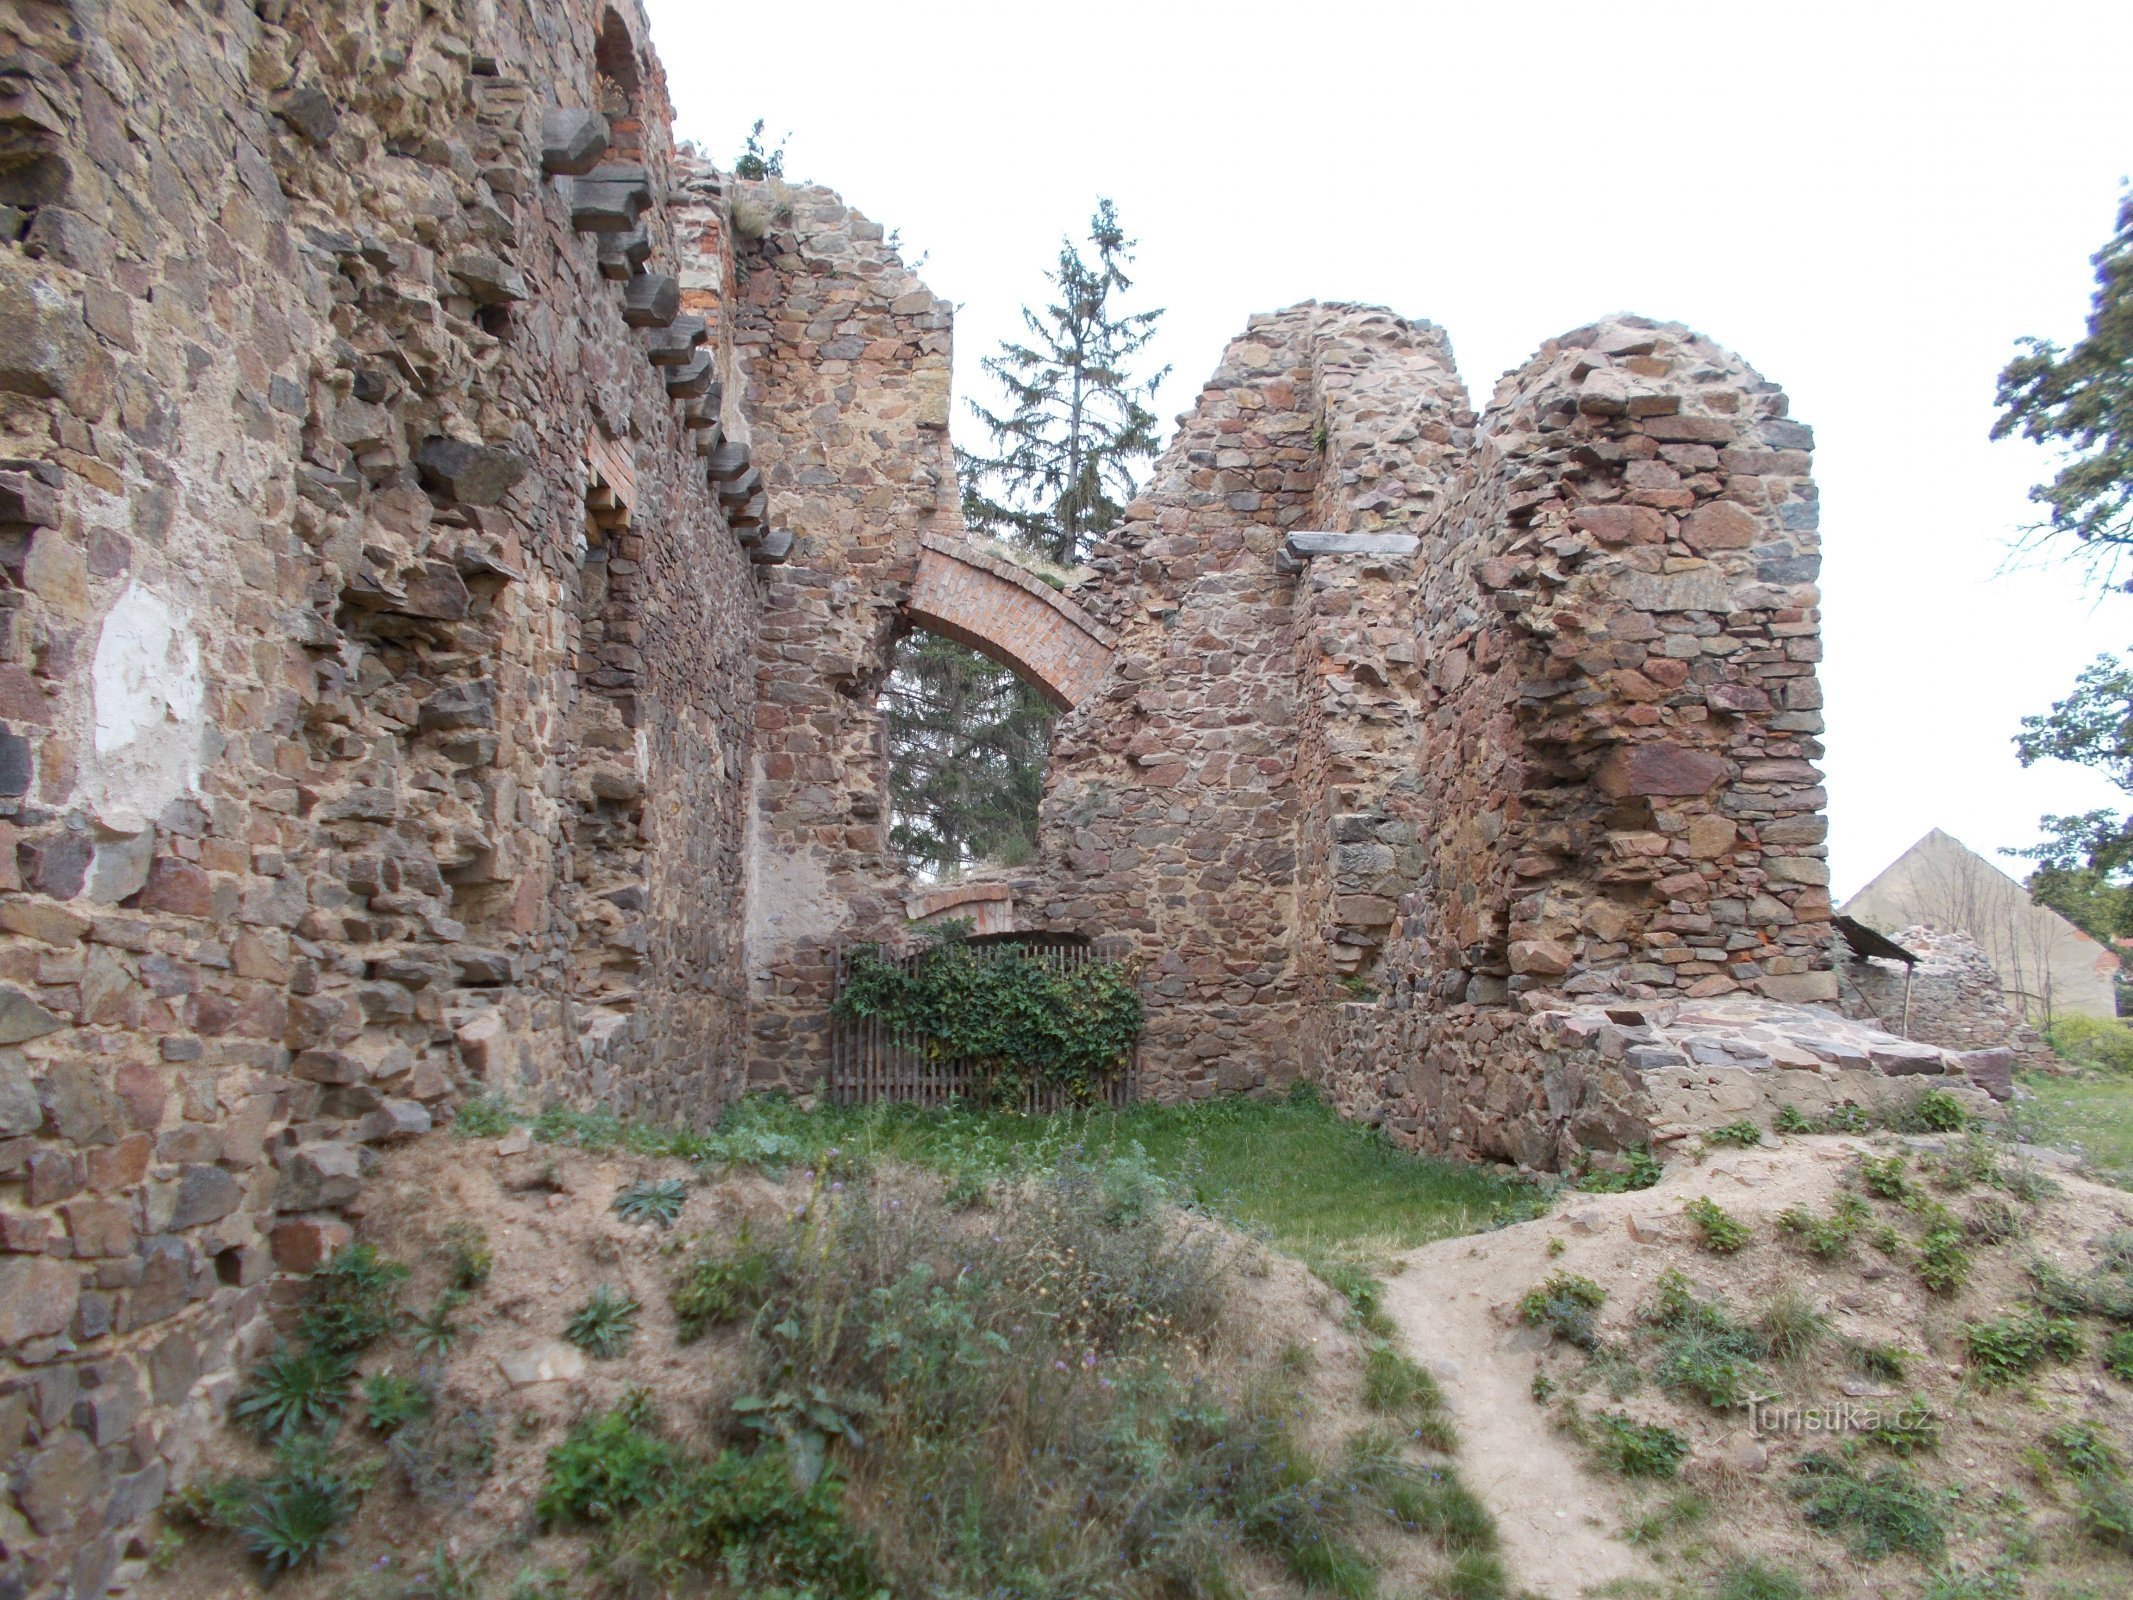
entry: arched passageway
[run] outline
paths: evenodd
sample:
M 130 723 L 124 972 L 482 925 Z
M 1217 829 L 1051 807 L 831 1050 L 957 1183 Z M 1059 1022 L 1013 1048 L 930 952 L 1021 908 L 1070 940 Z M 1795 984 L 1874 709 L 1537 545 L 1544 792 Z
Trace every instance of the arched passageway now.
M 913 624 L 975 650 L 1022 676 L 1059 709 L 1071 709 L 1094 692 L 1108 665 L 1116 635 L 1069 598 L 1030 573 L 963 541 L 927 534 L 905 612 Z

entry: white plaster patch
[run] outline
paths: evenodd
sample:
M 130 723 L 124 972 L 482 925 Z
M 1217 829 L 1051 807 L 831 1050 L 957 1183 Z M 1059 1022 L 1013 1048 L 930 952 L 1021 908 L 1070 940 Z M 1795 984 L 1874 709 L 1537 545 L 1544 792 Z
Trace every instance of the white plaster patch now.
M 93 753 L 87 780 L 88 798 L 105 826 L 119 832 L 139 832 L 174 799 L 197 789 L 206 727 L 201 647 L 189 615 L 135 582 L 129 585 L 104 619 L 92 665 Z

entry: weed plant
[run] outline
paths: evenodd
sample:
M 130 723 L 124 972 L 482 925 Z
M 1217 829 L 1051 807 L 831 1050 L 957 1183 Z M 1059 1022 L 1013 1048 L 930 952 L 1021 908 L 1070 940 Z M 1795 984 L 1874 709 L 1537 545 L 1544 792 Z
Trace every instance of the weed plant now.
M 370 1376 L 361 1384 L 365 1424 L 374 1432 L 389 1436 L 411 1423 L 421 1420 L 434 1410 L 436 1399 L 434 1387 L 426 1378 L 396 1374 L 388 1370 Z
M 1594 1451 L 1605 1466 L 1625 1477 L 1668 1479 L 1677 1476 L 1688 1454 L 1688 1441 L 1679 1433 L 1661 1425 L 1640 1423 L 1620 1413 L 1600 1413 L 1594 1417 L 1590 1438 Z
M 1703 1136 L 1707 1144 L 1745 1148 L 1761 1146 L 1763 1140 L 1763 1133 L 1760 1127 L 1750 1120 L 1742 1119 L 1707 1131 Z
M 570 1317 L 564 1329 L 564 1338 L 597 1359 L 613 1358 L 623 1353 L 634 1339 L 640 1303 L 626 1292 L 602 1284 Z
M 1697 1226 L 1704 1248 L 1720 1254 L 1735 1254 L 1751 1242 L 1752 1234 L 1750 1228 L 1706 1195 L 1689 1202 L 1685 1208 L 1685 1215 Z
M 1407 1463 L 1395 1441 L 1364 1441 L 1333 1461 L 1314 1460 L 1292 1433 L 1298 1398 L 1280 1364 L 1213 1360 L 1233 1257 L 1217 1232 L 1180 1217 L 1145 1161 L 1098 1161 L 1074 1150 L 1002 1191 L 999 1208 L 975 1216 L 905 1187 L 889 1193 L 860 1176 L 834 1178 L 820 1166 L 803 1206 L 773 1235 L 687 1258 L 673 1286 L 684 1324 L 738 1326 L 742 1397 L 707 1439 L 670 1434 L 641 1396 L 584 1423 L 551 1455 L 540 1515 L 592 1531 L 600 1569 L 622 1587 L 700 1586 L 709 1573 L 747 1592 L 810 1592 L 822 1598 L 891 1593 L 1144 1596 L 1235 1593 L 1247 1568 L 1270 1561 L 1304 1584 L 1342 1596 L 1371 1594 L 1375 1561 L 1361 1531 L 1388 1522 L 1434 1540 L 1446 1561 L 1444 1579 L 1504 1592 L 1486 1516 L 1448 1473 Z M 1441 1407 L 1429 1375 L 1388 1348 L 1367 1358 L 1368 1399 L 1424 1435 Z
M 1522 1320 L 1530 1326 L 1543 1327 L 1572 1344 L 1589 1351 L 1599 1348 L 1596 1314 L 1606 1299 L 1606 1290 L 1591 1279 L 1559 1271 L 1526 1293 L 1519 1304 Z
M 1940 1496 L 1899 1464 L 1884 1464 L 1862 1475 L 1849 1455 L 1815 1450 L 1794 1463 L 1792 1490 L 1809 1524 L 1825 1532 L 1846 1536 L 1856 1555 L 1874 1561 L 1900 1550 L 1930 1559 L 1942 1553 L 1947 1533 L 1945 1512 Z
M 615 1197 L 612 1209 L 626 1221 L 668 1227 L 677 1219 L 687 1199 L 687 1184 L 681 1179 L 641 1180 L 624 1187 Z
M 2036 1308 L 1998 1318 L 1965 1323 L 1961 1331 L 1972 1374 L 1981 1385 L 2000 1386 L 2032 1373 L 2047 1362 L 2069 1362 L 2079 1358 L 2084 1348 L 2080 1328 L 2071 1318 L 2044 1309 Z
M 1839 1195 L 1827 1216 L 1820 1216 L 1802 1207 L 1789 1207 L 1776 1219 L 1780 1230 L 1798 1239 L 1801 1244 L 1820 1260 L 1836 1260 L 1849 1254 L 1851 1244 L 1869 1215 L 1867 1206 L 1856 1195 Z
M 1635 1191 L 1653 1187 L 1664 1174 L 1664 1164 L 1647 1149 L 1641 1147 L 1625 1153 L 1625 1166 L 1620 1169 L 1596 1169 L 1588 1171 L 1580 1179 L 1577 1186 L 1583 1192 L 1614 1193 Z

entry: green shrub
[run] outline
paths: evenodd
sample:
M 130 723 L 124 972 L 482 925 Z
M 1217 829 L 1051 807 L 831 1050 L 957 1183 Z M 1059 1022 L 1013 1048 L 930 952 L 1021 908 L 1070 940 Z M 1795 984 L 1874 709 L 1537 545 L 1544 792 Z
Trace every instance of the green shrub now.
M 1600 1413 L 1594 1417 L 1593 1448 L 1604 1464 L 1624 1477 L 1670 1478 L 1677 1475 L 1688 1454 L 1688 1444 L 1681 1434 L 1658 1424 L 1641 1424 L 1620 1413 Z
M 610 1358 L 621 1354 L 633 1340 L 641 1304 L 628 1293 L 602 1285 L 572 1315 L 563 1330 L 565 1339 L 596 1358 Z
M 473 1222 L 457 1221 L 448 1228 L 445 1236 L 449 1251 L 449 1279 L 452 1287 L 469 1294 L 483 1287 L 493 1273 L 494 1257 L 485 1230 Z
M 1849 1459 L 1817 1450 L 1795 1462 L 1793 1491 L 1809 1524 L 1828 1533 L 1846 1533 L 1855 1552 L 1865 1559 L 1879 1559 L 1901 1549 L 1924 1558 L 1938 1557 L 1945 1545 L 1946 1531 L 1942 1505 L 1932 1488 L 1917 1481 L 1903 1466 L 1887 1463 L 1862 1476 Z
M 2106 1345 L 2103 1354 L 2103 1364 L 2107 1372 L 2124 1382 L 2133 1383 L 2133 1330 L 2121 1330 L 2113 1335 Z
M 1970 1116 L 1962 1101 L 1947 1089 L 1933 1088 L 1926 1090 L 1904 1106 L 1895 1121 L 1901 1131 L 1914 1133 L 1951 1132 L 1961 1131 L 1970 1124 Z
M 1704 1247 L 1716 1253 L 1729 1254 L 1738 1252 L 1752 1240 L 1751 1230 L 1716 1202 L 1705 1195 L 1686 1204 L 1685 1214 L 1699 1229 Z
M 2133 1073 L 2133 1027 L 2120 1020 L 2079 1016 L 2067 1016 L 2056 1019 L 2045 1031 L 2047 1042 L 2062 1059 L 2081 1067 L 2115 1073 Z
M 335 1351 L 309 1346 L 293 1349 L 283 1344 L 254 1367 L 245 1390 L 232 1406 L 232 1414 L 266 1438 L 286 1438 L 298 1432 L 327 1427 L 337 1418 L 349 1401 L 353 1380 L 352 1358 Z
M 2082 1354 L 2083 1343 L 2079 1328 L 2070 1318 L 2041 1309 L 1963 1325 L 1962 1335 L 1974 1374 L 1982 1384 L 1998 1385 L 2030 1373 L 2048 1361 L 2071 1362 Z
M 1597 1169 L 1586 1172 L 1576 1185 L 1583 1192 L 1608 1193 L 1635 1191 L 1653 1187 L 1664 1174 L 1664 1164 L 1652 1155 L 1647 1146 L 1625 1152 L 1625 1166 L 1620 1169 Z
M 2075 1421 L 2060 1424 L 2048 1431 L 2045 1437 L 2047 1443 L 2071 1473 L 2077 1477 L 2094 1474 L 2116 1477 L 2123 1475 L 2124 1462 L 2117 1448 L 2106 1434 L 2091 1423 Z
M 653 1585 L 667 1590 L 690 1574 L 714 1574 L 743 1593 L 792 1592 L 867 1600 L 880 1585 L 871 1546 L 845 1518 L 836 1475 L 825 1474 L 806 1486 L 797 1485 L 781 1448 L 770 1446 L 748 1455 L 730 1448 L 707 1460 L 659 1432 L 645 1394 L 637 1390 L 612 1409 L 581 1423 L 548 1456 L 547 1475 L 536 1505 L 537 1516 L 549 1526 L 579 1523 L 603 1528 L 602 1561 L 626 1586 Z
M 436 1397 L 434 1388 L 424 1379 L 384 1371 L 366 1378 L 362 1385 L 364 1419 L 369 1428 L 382 1435 L 392 1435 L 407 1425 L 428 1416 L 434 1408 Z
M 694 1342 L 709 1329 L 751 1316 L 763 1305 L 782 1269 L 776 1252 L 753 1243 L 750 1225 L 744 1221 L 728 1251 L 707 1243 L 685 1261 L 670 1286 L 669 1298 L 678 1322 L 678 1337 L 683 1343 Z
M 627 1221 L 635 1223 L 651 1223 L 668 1228 L 678 1217 L 687 1199 L 687 1183 L 680 1179 L 642 1180 L 627 1185 L 614 1197 L 613 1210 Z
M 1907 1160 L 1901 1151 L 1878 1157 L 1862 1155 L 1859 1168 L 1862 1181 L 1869 1192 L 1879 1198 L 1900 1201 L 1909 1199 L 1914 1192 L 1907 1170 Z
M 1569 1342 L 1587 1350 L 1597 1349 L 1599 1341 L 1595 1314 L 1606 1298 L 1606 1290 L 1589 1278 L 1559 1271 L 1526 1293 L 1520 1303 L 1520 1315 L 1527 1325 L 1545 1327 Z
M 464 1138 L 488 1138 L 505 1136 L 516 1125 L 518 1118 L 508 1101 L 499 1096 L 483 1095 L 468 1099 L 458 1107 L 451 1124 L 457 1135 Z
M 1757 1559 L 1728 1564 L 1719 1574 L 1713 1600 L 1807 1600 L 1808 1592 L 1800 1579 L 1785 1570 L 1766 1565 Z
M 1918 1268 L 1920 1278 L 1932 1292 L 1951 1295 L 1969 1280 L 1972 1262 L 1961 1226 L 1935 1227 L 1924 1236 L 1919 1245 Z
M 1864 1202 L 1855 1195 L 1839 1195 L 1827 1217 L 1820 1217 L 1802 1207 L 1787 1208 L 1777 1219 L 1779 1229 L 1798 1238 L 1806 1248 L 1820 1259 L 1831 1260 L 1847 1256 L 1852 1241 L 1868 1215 Z
M 1706 1131 L 1703 1136 L 1707 1143 L 1712 1144 L 1746 1148 L 1759 1146 L 1763 1141 L 1763 1133 L 1760 1127 L 1751 1120 L 1742 1119 Z
M 1908 1404 L 1892 1412 L 1882 1414 L 1871 1432 L 1871 1438 L 1900 1457 L 1908 1458 L 1915 1454 L 1937 1450 L 1942 1440 L 1943 1419 L 1924 1394 L 1914 1394 Z
M 1774 1128 L 1778 1133 L 1792 1135 L 1810 1134 L 1815 1130 L 1815 1124 L 1793 1103 L 1787 1102 L 1780 1105 L 1774 1120 Z
M 380 1256 L 372 1245 L 361 1243 L 348 1245 L 309 1276 L 304 1307 L 296 1327 L 300 1338 L 320 1349 L 353 1355 L 394 1331 L 399 1322 L 398 1285 L 408 1277 L 408 1267 Z

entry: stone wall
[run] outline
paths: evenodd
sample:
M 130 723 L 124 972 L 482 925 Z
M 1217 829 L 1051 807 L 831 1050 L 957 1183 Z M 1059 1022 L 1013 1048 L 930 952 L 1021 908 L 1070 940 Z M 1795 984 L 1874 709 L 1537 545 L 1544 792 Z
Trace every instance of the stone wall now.
M 1373 308 L 1307 305 L 1254 321 L 1233 346 L 1127 521 L 1096 554 L 1084 602 L 1117 618 L 1121 641 L 1108 688 L 1060 725 L 1047 794 L 1041 920 L 1057 929 L 1134 937 L 1149 975 L 1145 1080 L 1165 1094 L 1277 1084 L 1303 1070 L 1324 1077 L 1354 1031 L 1333 1009 L 1372 996 L 1375 1088 L 1343 1092 L 1352 1109 L 1424 1139 L 1415 1076 L 1494 1061 L 1525 1014 L 1587 995 L 1833 999 L 1820 789 L 1815 506 L 1806 429 L 1788 419 L 1783 395 L 1737 360 L 1682 327 L 1621 318 L 1553 340 L 1474 416 L 1441 331 Z
M 775 569 L 763 602 L 757 659 L 749 898 L 750 1084 L 804 1088 L 823 1071 L 836 946 L 891 935 L 903 926 L 904 874 L 888 853 L 887 750 L 877 700 L 925 534 L 962 532 L 947 425 L 952 310 L 909 271 L 876 224 L 823 188 L 744 184 L 735 213 L 760 236 L 735 242 L 730 323 L 741 415 L 777 519 L 801 532 L 788 563 Z
M 670 152 L 663 84 L 634 4 L 191 5 L 125 1 L 0 13 L 0 724 L 0 1462 L 7 1593 L 100 1594 L 262 1336 L 269 1274 L 308 1267 L 341 1238 L 374 1143 L 421 1132 L 454 1093 L 483 1087 L 700 1117 L 738 1083 L 746 1034 L 741 899 L 762 580 L 704 468 L 712 378 L 669 276 L 726 205 L 715 176 Z
M 2029 1065 L 2050 1066 L 2056 1061 L 2049 1047 L 2008 1000 L 1999 973 L 1975 940 L 1960 932 L 1911 925 L 1892 935 L 1894 941 L 1920 958 L 1914 969 L 1891 960 L 1862 958 L 1840 947 L 1837 971 L 1849 1009 L 1902 1036 L 1960 1052 L 2010 1047 Z

